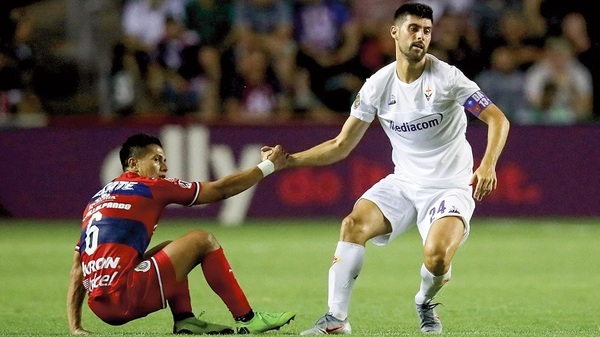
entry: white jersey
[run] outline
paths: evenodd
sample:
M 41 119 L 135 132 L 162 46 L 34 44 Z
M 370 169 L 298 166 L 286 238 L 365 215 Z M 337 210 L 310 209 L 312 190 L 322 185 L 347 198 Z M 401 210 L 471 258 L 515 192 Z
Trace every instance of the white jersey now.
M 418 79 L 409 84 L 400 81 L 396 73 L 396 62 L 387 65 L 371 76 L 364 84 L 351 108 L 351 115 L 363 121 L 371 123 L 377 116 L 392 145 L 392 157 L 396 174 L 404 175 L 412 181 L 426 187 L 465 187 L 472 175 L 473 165 L 472 149 L 466 139 L 467 120 L 463 106 L 472 95 L 480 90 L 477 84 L 466 77 L 459 69 L 444 62 L 427 53 L 424 71 Z

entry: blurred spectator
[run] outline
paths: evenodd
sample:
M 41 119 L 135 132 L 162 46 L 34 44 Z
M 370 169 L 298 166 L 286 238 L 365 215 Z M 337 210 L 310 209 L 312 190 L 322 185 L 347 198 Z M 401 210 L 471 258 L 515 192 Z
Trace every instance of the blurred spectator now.
M 478 27 L 479 36 L 482 44 L 482 48 L 491 52 L 492 48 L 487 45 L 486 41 L 494 41 L 501 37 L 499 22 L 505 11 L 510 10 L 520 10 L 521 6 L 523 0 L 477 0 L 479 1 L 474 1 L 472 5 L 470 19 L 475 27 Z
M 600 43 L 594 43 L 589 35 L 587 21 L 583 14 L 575 12 L 567 14 L 563 19 L 562 26 L 562 36 L 569 41 L 577 58 L 583 65 L 587 67 L 591 74 L 593 85 L 593 104 L 594 120 L 600 122 Z
M 12 51 L 7 48 L 0 49 L 0 115 L 7 117 L 17 113 L 17 108 L 22 98 L 22 84 L 19 70 L 16 62 L 12 56 Z
M 110 73 L 109 77 L 110 85 L 111 109 L 119 116 L 123 117 L 128 116 L 134 113 L 136 109 L 136 103 L 139 97 L 139 94 L 136 89 L 141 87 L 135 84 L 139 79 L 137 75 L 138 73 L 136 62 L 132 54 L 128 53 L 123 44 L 116 44 L 113 48 Z
M 185 6 L 185 22 L 187 28 L 196 32 L 201 46 L 208 46 L 219 49 L 224 49 L 232 43 L 232 37 L 231 35 L 233 10 L 231 1 L 225 0 L 189 0 Z
M 478 36 L 476 27 L 471 26 L 469 21 L 464 18 L 460 12 L 447 11 L 436 21 L 434 21 L 434 32 L 429 52 L 439 58 L 461 69 L 467 77 L 472 78 L 481 70 L 482 66 L 480 55 L 480 42 Z
M 12 44 L 12 48 L 17 65 L 21 73 L 22 78 L 25 87 L 30 86 L 31 76 L 35 61 L 33 49 L 31 45 L 31 38 L 33 31 L 33 24 L 32 19 L 28 12 L 25 8 L 16 8 L 11 13 L 11 17 L 16 24 Z
M 352 2 L 352 15 L 359 27 L 361 37 L 360 39 L 359 56 L 361 65 L 369 70 L 369 74 L 373 73 L 389 63 L 395 60 L 395 48 L 393 40 L 390 35 L 391 18 L 396 9 L 400 6 L 401 2 L 394 0 L 357 0 Z
M 273 67 L 279 80 L 287 90 L 291 87 L 293 75 L 293 58 L 295 50 L 293 34 L 292 8 L 289 2 L 284 0 L 239 0 L 235 2 L 234 29 L 237 44 L 244 49 L 258 45 L 269 53 L 269 57 L 272 61 Z
M 127 47 L 134 51 L 146 54 L 146 57 L 154 51 L 156 46 L 162 38 L 165 30 L 165 23 L 167 18 L 171 17 L 179 20 L 183 20 L 184 12 L 184 7 L 183 0 L 126 0 L 123 12 L 122 23 Z
M 504 46 L 511 49 L 517 65 L 521 70 L 525 70 L 535 63 L 541 57 L 544 41 L 544 35 L 538 35 L 529 26 L 525 16 L 521 10 L 512 10 L 505 10 L 499 19 L 499 35 L 495 38 L 489 39 L 486 44 L 486 48 L 490 48 L 489 52 L 493 51 L 496 47 Z M 483 57 L 487 57 L 487 54 Z
M 377 28 L 373 27 L 375 30 L 363 36 L 360 46 L 359 55 L 361 65 L 368 69 L 370 74 L 374 73 L 384 66 L 394 61 L 396 51 L 394 41 L 391 37 L 390 32 L 390 24 L 386 22 L 380 22 L 377 26 Z
M 545 19 L 542 15 L 540 6 L 544 0 L 522 0 L 521 8 L 521 12 L 527 24 L 528 30 L 530 31 L 528 35 L 532 37 L 540 38 L 546 36 L 548 33 L 548 24 Z
M 589 26 L 589 33 L 592 39 L 597 41 L 600 37 L 600 30 L 598 29 L 598 25 L 596 5 L 596 1 L 582 0 L 571 0 L 567 1 L 561 0 L 527 0 L 532 1 L 539 2 L 538 9 L 540 15 L 544 18 L 547 25 L 547 35 L 552 36 L 557 36 L 561 34 L 563 20 L 566 15 L 570 13 L 577 12 L 583 14 Z
M 37 127 L 46 125 L 47 117 L 39 99 L 33 90 L 32 83 L 32 77 L 35 61 L 30 41 L 32 30 L 32 20 L 25 8 L 20 7 L 8 10 L 8 21 L 1 25 L 9 30 L 0 37 L 0 127 Z
M 558 103 L 558 87 L 556 83 L 552 81 L 548 81 L 543 84 L 539 99 L 536 105 L 532 106 L 522 124 L 549 125 L 571 125 L 576 123 L 570 110 L 563 105 Z
M 382 25 L 386 26 L 389 32 L 390 21 L 398 7 L 405 1 L 391 0 L 355 0 L 351 2 L 352 6 L 352 14 L 357 23 L 360 27 L 362 34 L 368 37 L 378 36 L 381 30 Z
M 220 102 L 220 85 L 222 77 L 221 60 L 221 56 L 224 50 L 231 47 L 233 40 L 232 27 L 233 17 L 233 9 L 230 1 L 204 0 L 189 0 L 185 7 L 185 17 L 186 27 L 194 31 L 197 35 L 199 40 L 198 61 L 203 74 L 204 98 L 204 103 L 202 109 L 202 115 L 208 119 L 217 118 L 221 109 Z
M 480 87 L 496 105 L 502 109 L 508 119 L 512 122 L 520 123 L 526 114 L 528 106 L 524 91 L 525 72 L 517 68 L 516 60 L 511 49 L 505 46 L 502 46 L 495 49 L 492 54 L 490 68 L 482 71 L 474 78 Z
M 531 109 L 527 121 L 531 123 L 554 124 L 571 124 L 589 122 L 592 114 L 592 81 L 590 71 L 576 59 L 568 42 L 564 38 L 551 37 L 546 40 L 543 58 L 527 70 L 526 77 L 525 90 Z
M 321 104 L 334 115 L 348 112 L 351 103 L 365 78 L 371 74 L 370 70 L 362 65 L 358 56 L 361 36 L 357 22 L 352 17 L 350 7 L 341 1 L 333 0 L 300 0 L 296 2 L 295 15 L 295 38 L 299 46 L 296 62 L 299 73 L 295 78 L 299 80 L 295 85 L 297 90 L 296 95 L 303 95 L 301 88 L 309 87 L 318 102 L 308 102 L 309 106 L 299 107 L 299 110 L 308 110 L 310 117 L 323 118 L 323 110 L 319 109 L 316 116 L 313 109 Z M 302 84 L 301 80 L 309 82 Z
M 260 45 L 243 49 L 236 67 L 236 73 L 229 88 L 224 94 L 224 107 L 226 118 L 231 122 L 254 123 L 265 123 L 286 120 L 291 117 L 291 106 L 288 98 L 270 65 L 268 53 Z
M 200 50 L 198 38 L 194 32 L 186 30 L 183 23 L 172 18 L 167 18 L 165 28 L 165 35 L 157 47 L 157 62 L 162 68 L 162 96 L 169 112 L 180 116 L 195 112 L 201 111 L 203 116 L 209 115 L 213 116 L 217 113 L 218 98 L 216 90 L 217 83 L 213 83 L 212 91 L 207 90 L 206 80 L 200 64 Z
M 154 101 L 160 98 L 161 82 L 161 77 L 160 70 L 152 59 L 158 44 L 164 36 L 166 19 L 170 17 L 183 22 L 184 12 L 184 0 L 127 0 L 123 9 L 122 22 L 122 27 L 124 36 L 123 43 L 126 48 L 127 53 L 131 53 L 135 58 L 138 68 L 139 75 L 144 86 L 143 94 L 149 94 L 149 97 L 144 98 Z

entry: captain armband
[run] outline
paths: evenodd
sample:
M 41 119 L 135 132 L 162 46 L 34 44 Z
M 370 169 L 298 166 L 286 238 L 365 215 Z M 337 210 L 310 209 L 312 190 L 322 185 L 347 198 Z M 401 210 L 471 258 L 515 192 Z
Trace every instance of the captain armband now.
M 478 117 L 483 110 L 488 106 L 492 104 L 492 101 L 480 90 L 471 95 L 466 101 L 464 105 L 465 110 Z

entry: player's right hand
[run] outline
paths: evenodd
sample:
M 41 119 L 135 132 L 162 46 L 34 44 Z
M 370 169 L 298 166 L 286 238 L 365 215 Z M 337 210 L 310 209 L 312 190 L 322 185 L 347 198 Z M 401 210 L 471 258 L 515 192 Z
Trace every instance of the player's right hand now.
M 274 147 L 265 146 L 261 148 L 261 153 L 263 160 L 269 159 L 274 165 L 276 170 L 283 169 L 287 167 L 287 153 L 283 149 L 282 145 L 277 145 Z
M 495 169 L 489 165 L 481 164 L 475 171 L 470 181 L 470 185 L 474 186 L 474 191 L 473 196 L 475 200 L 480 201 L 486 196 L 496 189 L 497 185 L 497 179 Z

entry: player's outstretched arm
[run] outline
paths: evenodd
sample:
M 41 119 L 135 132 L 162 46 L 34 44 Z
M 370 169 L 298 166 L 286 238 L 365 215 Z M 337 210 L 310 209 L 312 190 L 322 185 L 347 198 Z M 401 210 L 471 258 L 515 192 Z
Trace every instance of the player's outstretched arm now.
M 344 124 L 339 134 L 334 138 L 326 141 L 307 150 L 289 155 L 288 160 L 288 167 L 321 166 L 332 164 L 345 159 L 357 145 L 364 135 L 370 124 L 354 117 L 350 116 Z
M 471 185 L 475 184 L 474 194 L 474 198 L 479 201 L 496 189 L 497 185 L 496 166 L 499 157 L 505 145 L 510 127 L 509 122 L 501 110 L 496 105 L 492 104 L 483 110 L 479 117 L 488 126 L 487 143 L 486 150 L 479 166 L 474 173 L 470 183 Z
M 86 292 L 82 282 L 83 278 L 80 256 L 79 252 L 75 252 L 70 273 L 70 279 L 67 296 L 67 313 L 70 332 L 75 335 L 80 335 L 90 333 L 86 330 L 81 326 L 82 311 L 82 307 Z
M 205 182 L 202 183 L 202 188 L 195 204 L 201 204 L 210 203 L 222 200 L 238 194 L 246 190 L 254 185 L 269 174 L 275 171 L 282 169 L 286 167 L 286 154 L 281 146 L 278 145 L 274 147 L 263 147 L 261 150 L 261 155 L 264 160 L 260 164 L 253 168 L 236 173 L 230 175 L 215 181 Z

